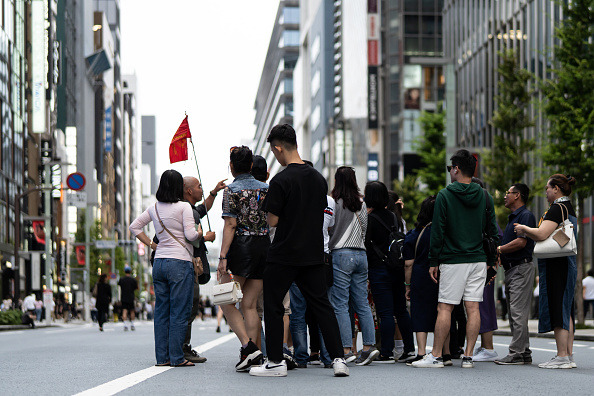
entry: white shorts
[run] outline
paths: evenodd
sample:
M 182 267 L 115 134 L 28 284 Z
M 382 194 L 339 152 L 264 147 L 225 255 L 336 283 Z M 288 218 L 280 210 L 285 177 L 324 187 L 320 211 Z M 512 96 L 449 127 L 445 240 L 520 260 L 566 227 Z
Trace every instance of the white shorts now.
M 439 264 L 439 289 L 438 302 L 456 305 L 460 304 L 461 300 L 468 301 L 479 302 L 483 302 L 483 294 L 487 271 L 487 266 L 485 262 L 477 263 Z

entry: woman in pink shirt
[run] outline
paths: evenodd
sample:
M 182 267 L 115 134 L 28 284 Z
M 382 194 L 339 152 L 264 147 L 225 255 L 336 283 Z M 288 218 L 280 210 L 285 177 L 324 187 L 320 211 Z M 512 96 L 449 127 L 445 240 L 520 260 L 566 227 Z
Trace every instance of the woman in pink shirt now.
M 187 322 L 191 312 L 194 281 L 194 270 L 192 262 L 192 246 L 189 242 L 202 237 L 202 230 L 196 227 L 190 204 L 183 200 L 183 179 L 181 174 L 174 170 L 167 170 L 162 174 L 156 196 L 158 202 L 146 209 L 130 226 L 130 231 L 142 242 L 156 251 L 153 269 L 153 280 L 156 299 L 154 320 L 155 348 L 157 366 L 195 366 L 185 359 L 182 348 L 187 327 Z M 158 246 L 143 232 L 143 228 L 152 221 L 159 238 Z

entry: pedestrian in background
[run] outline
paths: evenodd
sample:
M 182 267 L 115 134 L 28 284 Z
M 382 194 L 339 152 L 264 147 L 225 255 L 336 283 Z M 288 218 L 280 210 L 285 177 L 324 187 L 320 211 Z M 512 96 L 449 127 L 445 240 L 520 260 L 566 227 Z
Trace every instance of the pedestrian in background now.
M 262 209 L 262 204 L 268 192 L 268 185 L 255 179 L 250 173 L 253 163 L 253 152 L 246 146 L 230 148 L 230 168 L 235 180 L 224 189 L 222 216 L 225 222 L 218 266 L 218 278 L 221 283 L 236 281 L 241 285 L 243 298 L 240 304 L 241 313 L 234 304 L 220 306 L 230 327 L 235 333 L 241 344 L 239 361 L 235 367 L 237 371 L 247 371 L 252 365 L 260 362 L 263 354 L 254 341 L 258 339 L 261 331 L 261 323 L 257 311 L 257 301 L 263 286 L 262 280 L 268 249 L 270 244 L 269 229 L 266 220 L 266 214 Z
M 495 363 L 505 365 L 520 365 L 533 363 L 530 349 L 528 320 L 530 316 L 530 310 L 535 271 L 532 256 L 534 241 L 524 235 L 518 236 L 514 231 L 514 224 L 522 224 L 528 227 L 535 227 L 536 221 L 532 212 L 527 209 L 526 204 L 529 198 L 530 190 L 526 184 L 516 183 L 510 187 L 506 193 L 504 200 L 505 207 L 511 211 L 508 217 L 508 223 L 505 229 L 501 244 L 498 248 L 499 260 L 505 271 L 505 286 L 510 326 L 512 337 L 508 355 L 500 359 L 495 360 Z
M 415 356 L 415 349 L 411 324 L 411 319 L 406 304 L 404 267 L 392 267 L 386 260 L 390 248 L 392 231 L 397 230 L 402 232 L 403 224 L 394 213 L 386 209 L 389 199 L 387 187 L 381 182 L 376 181 L 367 183 L 364 192 L 364 200 L 369 212 L 368 217 L 368 225 L 365 242 L 369 269 L 368 273 L 372 296 L 378 318 L 381 337 L 381 347 L 377 361 L 381 363 L 393 363 L 397 360 L 393 357 L 395 325 L 394 318 L 398 321 L 398 325 L 404 341 L 404 348 L 403 361 L 412 360 Z
M 135 292 L 138 288 L 138 282 L 131 276 L 132 270 L 130 266 L 126 265 L 124 270 L 125 276 L 120 279 L 118 283 L 121 290 L 122 319 L 124 326 L 124 331 L 127 331 L 126 321 L 129 315 L 130 330 L 134 331 L 135 327 L 133 322 L 135 318 L 136 311 L 135 296 Z
M 430 274 L 435 283 L 439 282 L 438 313 L 435 328 L 433 350 L 422 359 L 411 363 L 413 367 L 444 367 L 442 352 L 450 327 L 451 315 L 454 307 L 463 300 L 468 317 L 466 333 L 467 339 L 465 354 L 462 358 L 462 368 L 473 368 L 472 355 L 480 327 L 479 303 L 482 299 L 488 264 L 494 265 L 496 257 L 488 257 L 483 248 L 483 233 L 497 241 L 498 236 L 492 197 L 477 184 L 471 182 L 476 166 L 476 159 L 465 149 L 457 151 L 451 158 L 452 165 L 447 167 L 452 183 L 437 194 L 431 230 L 431 238 L 429 258 L 431 267 Z M 488 209 L 489 217 L 484 209 Z
M 43 302 L 40 300 L 36 300 L 35 303 L 35 311 L 37 320 L 39 323 L 42 319 Z
M 111 302 L 112 298 L 112 291 L 110 286 L 107 282 L 107 274 L 101 274 L 98 280 L 96 287 L 96 297 L 97 319 L 99 326 L 99 331 L 104 331 L 103 325 L 107 321 L 109 310 L 109 306 Z
M 168 170 L 162 174 L 156 196 L 158 202 L 146 209 L 130 226 L 130 231 L 142 242 L 156 251 L 153 269 L 153 280 L 156 299 L 154 324 L 156 360 L 158 366 L 195 366 L 193 363 L 184 358 L 183 344 L 191 311 L 194 279 L 194 267 L 192 261 L 192 245 L 185 240 L 193 241 L 203 236 L 201 228 L 196 229 L 191 207 L 183 199 L 183 179 L 180 173 L 174 170 Z M 141 230 L 152 221 L 159 236 L 158 246 Z
M 357 364 L 369 364 L 379 356 L 379 352 L 375 347 L 375 328 L 372 314 L 367 297 L 368 264 L 365 243 L 368 221 L 367 207 L 361 195 L 357 184 L 355 172 L 352 167 L 343 166 L 338 168 L 335 174 L 335 184 L 331 195 L 336 202 L 335 223 L 331 230 L 329 245 L 332 255 L 334 283 L 331 290 L 332 302 L 339 325 L 346 362 L 357 360 Z M 357 351 L 353 349 L 353 335 L 349 313 L 349 302 L 358 316 L 363 340 L 363 349 L 360 356 L 356 356 Z M 387 205 L 386 201 L 383 207 Z
M 584 317 L 585 319 L 589 311 L 591 308 L 592 316 L 594 320 L 594 269 L 591 268 L 587 273 L 587 277 L 582 280 L 583 293 L 584 307 Z
M 409 362 L 421 360 L 426 354 L 426 350 L 428 333 L 434 332 L 437 315 L 438 295 L 439 287 L 431 278 L 429 274 L 429 255 L 431 227 L 435 202 L 435 196 L 430 196 L 422 202 L 415 227 L 406 236 L 403 248 L 403 257 L 405 261 L 405 278 L 406 298 L 410 300 L 411 320 L 411 330 L 416 333 L 417 347 L 417 356 Z M 451 356 L 449 348 L 449 343 L 445 342 L 443 348 L 443 359 L 445 364 L 451 364 Z
M 574 294 L 577 277 L 576 255 L 570 256 L 538 259 L 540 289 L 539 308 L 539 333 L 554 331 L 557 350 L 557 355 L 547 362 L 539 364 L 539 368 L 554 369 L 558 368 L 567 369 L 577 367 L 573 359 L 574 323 Z M 569 196 L 575 183 L 574 177 L 554 173 L 548 180 L 545 191 L 547 201 L 551 204 L 548 210 L 541 219 L 538 228 L 534 228 L 521 224 L 515 223 L 515 231 L 518 236 L 525 235 L 536 242 L 546 240 L 564 220 L 569 219 L 573 225 L 574 233 L 577 239 L 577 217 Z

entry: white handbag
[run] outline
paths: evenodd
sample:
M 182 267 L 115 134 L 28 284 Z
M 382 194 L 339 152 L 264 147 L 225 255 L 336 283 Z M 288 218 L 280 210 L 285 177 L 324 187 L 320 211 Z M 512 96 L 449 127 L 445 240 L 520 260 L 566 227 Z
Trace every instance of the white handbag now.
M 224 305 L 235 304 L 242 301 L 243 296 L 240 285 L 236 280 L 231 282 L 215 285 L 213 287 L 213 304 L 218 305 Z
M 561 208 L 563 221 L 546 240 L 536 242 L 534 247 L 533 256 L 537 258 L 548 258 L 572 256 L 577 254 L 577 247 L 573 224 L 569 219 L 567 208 L 563 205 L 559 204 Z M 565 216 L 565 211 L 567 211 L 567 219 Z

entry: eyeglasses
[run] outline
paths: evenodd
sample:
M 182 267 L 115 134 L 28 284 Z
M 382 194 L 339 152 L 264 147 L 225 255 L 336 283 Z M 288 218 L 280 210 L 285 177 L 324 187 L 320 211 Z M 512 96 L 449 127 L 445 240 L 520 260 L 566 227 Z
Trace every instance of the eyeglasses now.
M 505 195 L 509 195 L 510 194 L 515 193 L 519 194 L 519 192 L 513 191 L 509 190 L 511 191 L 506 191 Z

